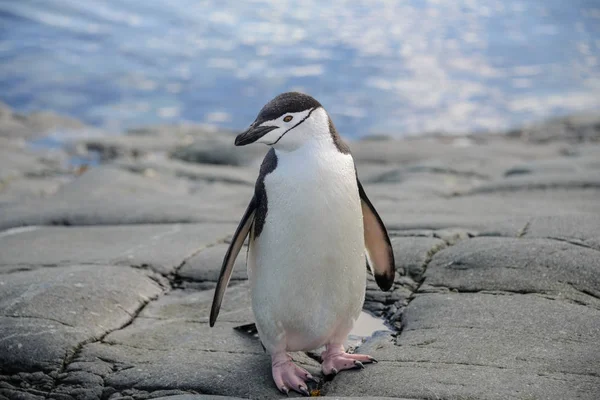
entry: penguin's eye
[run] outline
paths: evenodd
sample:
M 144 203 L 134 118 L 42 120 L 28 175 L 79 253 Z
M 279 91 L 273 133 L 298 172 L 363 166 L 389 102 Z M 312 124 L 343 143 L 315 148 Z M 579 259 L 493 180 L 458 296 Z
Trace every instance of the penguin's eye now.
M 283 121 L 286 122 L 288 122 L 292 120 L 293 118 L 293 116 L 289 115 L 285 117 L 284 117 Z

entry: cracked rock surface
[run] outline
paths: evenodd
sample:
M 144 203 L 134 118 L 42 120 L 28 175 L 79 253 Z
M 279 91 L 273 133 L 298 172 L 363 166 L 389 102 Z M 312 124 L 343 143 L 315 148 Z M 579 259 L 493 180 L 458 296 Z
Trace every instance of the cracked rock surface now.
M 0 399 L 63 400 L 281 398 L 270 376 L 270 361 L 250 327 L 253 320 L 243 253 L 238 260 L 215 327 L 209 328 L 208 320 L 213 292 L 227 245 L 251 195 L 263 148 L 241 153 L 232 149 L 231 136 L 188 126 L 143 128 L 119 137 L 84 139 L 58 150 L 32 149 L 24 140 L 41 136 L 39 124 L 82 128 L 74 121 L 41 115 L 15 118 L 8 109 L 0 138 Z M 364 186 L 389 229 L 398 272 L 391 292 L 381 292 L 369 275 L 364 309 L 385 321 L 390 328 L 367 337 L 354 351 L 372 354 L 380 362 L 325 380 L 320 371 L 318 352 L 292 354 L 295 360 L 320 380 L 312 394 L 344 398 L 457 399 L 599 399 L 600 393 L 600 162 L 597 123 L 592 117 L 550 122 L 502 135 L 353 141 L 351 145 Z M 93 150 L 105 161 L 89 169 L 72 167 L 69 159 Z

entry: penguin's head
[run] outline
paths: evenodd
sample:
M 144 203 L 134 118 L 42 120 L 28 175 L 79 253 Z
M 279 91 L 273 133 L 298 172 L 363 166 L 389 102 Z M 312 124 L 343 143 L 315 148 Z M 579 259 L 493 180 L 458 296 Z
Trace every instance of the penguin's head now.
M 276 148 L 289 151 L 297 148 L 312 139 L 317 138 L 322 135 L 329 135 L 331 123 L 328 115 L 319 102 L 309 95 L 296 92 L 288 92 L 279 95 L 266 104 L 259 113 L 257 117 L 247 130 L 238 135 L 235 140 L 235 146 L 242 146 L 252 143 L 263 143 Z

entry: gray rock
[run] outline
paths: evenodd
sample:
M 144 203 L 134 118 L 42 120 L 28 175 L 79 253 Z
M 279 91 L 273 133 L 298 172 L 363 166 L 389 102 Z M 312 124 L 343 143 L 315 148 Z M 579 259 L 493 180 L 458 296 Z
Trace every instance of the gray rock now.
M 598 161 L 598 154 L 580 157 L 565 157 L 554 159 L 540 160 L 532 162 L 516 165 L 507 170 L 504 174 L 505 177 L 509 177 L 514 175 L 531 174 L 539 175 L 548 174 L 552 175 L 565 174 L 577 174 L 584 173 L 587 171 L 600 169 L 600 161 Z
M 205 183 L 191 187 L 189 181 L 183 179 L 177 180 L 160 176 L 147 176 L 129 172 L 109 166 L 92 169 L 70 183 L 62 187 L 55 195 L 43 200 L 33 200 L 5 206 L 0 216 L 0 229 L 4 229 L 26 225 L 95 225 L 186 222 L 238 222 L 246 207 L 253 193 L 253 187 L 246 185 L 234 185 L 218 183 Z
M 506 135 L 509 137 L 518 138 L 524 141 L 536 143 L 545 143 L 553 141 L 564 141 L 572 143 L 587 142 L 598 142 L 600 139 L 600 118 L 597 113 L 592 112 L 588 112 L 560 118 L 555 118 L 539 123 L 531 124 L 520 129 L 513 130 Z
M 81 122 L 72 118 L 63 116 L 47 111 L 35 112 L 25 115 L 13 112 L 9 106 L 0 102 L 0 136 L 11 138 L 20 138 L 29 139 L 41 136 L 50 132 L 58 130 L 67 131 L 75 131 L 82 130 L 87 127 Z
M 558 241 L 545 239 L 483 238 L 475 238 L 463 242 L 437 253 L 429 264 L 426 274 L 426 284 L 433 286 L 442 286 L 463 292 L 490 291 L 503 291 L 523 293 L 540 293 L 568 299 L 600 308 L 600 257 L 598 251 Z
M 526 191 L 486 193 L 469 196 L 457 196 L 449 198 L 436 198 L 402 199 L 391 190 L 385 194 L 381 194 L 374 190 L 379 185 L 370 185 L 365 188 L 387 227 L 390 231 L 458 229 L 474 234 L 500 236 L 516 236 L 532 217 L 542 216 L 597 215 L 600 211 L 600 204 L 597 200 L 597 191 L 592 189 L 578 190 L 555 190 L 539 192 Z
M 531 398 L 564 399 L 572 397 L 575 392 L 580 399 L 596 399 L 600 393 L 600 378 L 598 374 L 600 355 L 596 350 L 600 334 L 600 311 L 589 307 L 546 299 L 535 295 L 449 294 L 419 294 L 405 310 L 404 329 L 399 337 L 377 336 L 358 349 L 377 358 L 379 363 L 358 372 L 341 373 L 330 383 L 327 395 L 358 395 L 421 398 L 484 398 L 488 399 Z M 398 385 L 398 377 L 402 377 L 402 382 Z
M 13 371 L 58 370 L 68 358 L 72 356 L 82 343 L 86 343 L 126 324 L 132 319 L 132 315 L 151 299 L 162 293 L 162 289 L 148 273 L 127 267 L 117 267 L 104 265 L 90 266 L 79 266 L 75 265 L 0 275 L 0 321 L 0 370 L 8 372 Z
M 69 181 L 69 177 L 60 176 L 55 177 L 11 179 L 0 183 L 0 203 L 11 204 L 16 204 L 22 201 L 27 200 L 50 196 L 54 194 L 65 184 Z
M 393 287 L 390 291 L 384 292 L 378 287 L 371 274 L 368 277 L 364 304 L 363 309 L 378 317 L 385 317 L 390 325 L 399 327 L 400 323 L 399 318 L 404 308 L 408 302 L 418 284 L 410 278 L 396 275 L 395 283 Z
M 236 293 L 247 293 L 247 286 L 233 286 L 225 297 L 220 317 L 213 329 L 209 327 L 206 319 L 212 292 L 176 291 L 149 304 L 132 324 L 105 337 L 103 341 L 84 346 L 68 372 L 71 377 L 80 372 L 95 371 L 102 374 L 104 387 L 119 392 L 132 388 L 149 392 L 160 390 L 174 390 L 193 391 L 199 393 L 258 398 L 279 398 L 280 394 L 272 381 L 269 358 L 256 338 L 233 329 L 240 323 L 230 321 L 243 318 L 249 311 L 248 299 L 241 301 Z M 319 371 L 319 364 L 302 353 L 294 353 L 294 359 L 317 376 Z M 67 393 L 73 385 L 66 385 L 61 389 Z M 110 369 L 102 369 L 104 363 L 108 363 Z
M 164 225 L 151 225 L 80 227 L 43 227 L 5 232 L 0 238 L 0 273 L 4 266 L 17 266 L 33 267 L 43 265 L 62 265 L 75 263 L 86 264 L 109 264 L 130 265 L 150 268 L 163 274 L 170 274 L 188 258 L 205 247 L 216 242 L 234 229 L 235 225 L 223 224 L 166 224 Z
M 156 157 L 154 160 L 139 161 L 118 160 L 113 164 L 132 172 L 141 173 L 145 175 L 154 174 L 159 174 L 196 181 L 219 182 L 254 186 L 258 172 L 248 168 L 244 169 L 226 165 L 193 164 L 176 160 Z
M 527 145 L 522 142 L 512 141 L 490 136 L 484 138 L 478 137 L 476 141 L 465 137 L 411 138 L 406 140 L 349 142 L 355 160 L 359 166 L 363 163 L 411 165 L 416 168 L 427 169 L 433 172 L 455 173 L 472 176 L 487 177 L 501 176 L 504 170 L 516 162 L 544 158 L 555 158 L 564 146 L 553 143 L 535 146 Z
M 0 138 L 0 207 L 17 204 L 25 200 L 49 196 L 57 192 L 59 188 L 68 182 L 76 171 L 68 165 L 66 151 L 55 149 L 41 149 L 35 150 L 28 147 L 23 140 Z
M 38 111 L 30 113 L 26 117 L 26 124 L 33 133 L 43 133 L 51 131 L 60 130 L 75 131 L 84 129 L 87 126 L 80 121 L 73 118 L 60 115 L 47 111 Z
M 214 289 L 197 291 L 193 290 L 175 290 L 153 302 L 151 306 L 144 309 L 139 317 L 164 321 L 185 321 L 201 323 L 208 323 L 214 294 Z M 251 303 L 249 291 L 249 286 L 247 282 L 239 283 L 232 282 L 226 291 L 217 322 L 217 326 L 222 322 L 229 327 L 233 322 L 237 325 L 247 324 L 254 320 L 251 309 Z
M 0 396 L 37 400 L 189 398 L 216 395 L 258 398 L 281 398 L 271 379 L 269 358 L 252 332 L 235 328 L 253 322 L 244 254 L 239 257 L 215 328 L 207 326 L 214 289 L 227 243 L 251 197 L 258 164 L 266 148 L 234 148 L 231 135 L 188 125 L 134 130 L 122 137 L 74 141 L 76 152 L 99 151 L 113 163 L 89 170 L 69 183 L 73 171 L 64 168 L 65 154 L 31 153 L 20 140 L 0 138 L 0 230 L 0 236 Z M 380 292 L 372 276 L 368 276 L 365 308 L 385 318 L 400 334 L 378 333 L 359 348 L 380 360 L 362 371 L 346 371 L 316 387 L 322 395 L 382 396 L 412 398 L 599 398 L 600 283 L 598 279 L 600 239 L 597 173 L 600 146 L 550 142 L 540 145 L 491 135 L 466 137 L 352 142 L 358 173 L 391 234 L 398 272 L 392 292 Z M 293 357 L 319 377 L 319 364 L 306 354 L 298 353 Z M 25 126 L 10 110 L 0 108 L 0 123 L 6 119 Z M 105 226 L 54 227 L 24 226 L 48 224 Z M 192 165 L 168 154 L 202 163 Z
M 424 269 L 431 258 L 436 252 L 446 247 L 445 242 L 437 238 L 400 236 L 390 238 L 395 257 L 396 271 L 395 283 L 391 291 L 384 292 L 378 287 L 371 274 L 368 275 L 364 309 L 377 316 L 383 316 L 393 325 L 399 325 L 399 318 L 404 307 L 408 304 L 408 300 L 421 282 Z
M 559 240 L 563 240 L 578 245 L 591 247 L 600 250 L 599 242 L 600 242 L 600 215 L 582 215 L 580 216 L 557 216 L 537 217 L 533 218 L 527 226 L 524 232 L 524 237 L 531 238 L 551 238 Z
M 88 152 L 93 152 L 99 154 L 100 158 L 105 161 L 112 160 L 121 157 L 129 157 L 136 158 L 155 153 L 162 153 L 190 143 L 192 140 L 189 136 L 176 134 L 170 135 L 132 135 L 110 136 L 102 136 L 82 139 L 72 142 L 70 145 L 74 151 L 84 154 Z
M 406 172 L 401 169 L 387 172 L 379 176 L 372 177 L 364 183 L 369 183 L 371 187 L 370 191 L 375 190 L 377 193 L 388 194 L 395 192 L 396 197 L 401 192 L 403 198 L 410 199 L 430 197 L 442 197 L 464 192 L 483 181 L 481 179 L 465 177 L 457 175 L 438 173 L 416 173 Z
M 228 244 L 218 244 L 205 249 L 186 261 L 182 267 L 178 272 L 178 275 L 185 280 L 189 280 L 199 282 L 203 282 L 208 281 L 216 283 L 220 272 L 224 256 L 229 246 Z M 247 279 L 246 262 L 246 248 L 243 248 L 235 262 L 231 279 L 234 281 Z
M 265 155 L 267 147 L 252 146 L 248 148 L 241 149 L 234 146 L 235 135 L 230 132 L 217 131 L 204 125 L 167 125 L 141 128 L 128 131 L 126 135 L 116 136 L 103 136 L 93 137 L 77 140 L 72 143 L 72 147 L 81 153 L 92 152 L 99 154 L 103 160 L 111 160 L 121 157 L 141 158 L 158 153 L 164 153 L 175 159 L 186 161 L 192 163 L 230 165 L 237 166 L 250 164 Z
M 396 264 L 396 269 L 399 273 L 407 275 L 416 281 L 420 281 L 425 267 L 435 253 L 446 247 L 445 242 L 439 239 L 434 238 L 412 237 L 393 237 L 391 241 L 394 252 Z
M 217 137 L 197 139 L 189 145 L 178 148 L 171 152 L 171 157 L 189 162 L 198 163 L 215 164 L 241 166 L 248 165 L 259 162 L 264 156 L 269 148 L 266 147 L 252 146 L 241 148 L 233 146 L 234 135 L 227 137 Z
M 560 188 L 561 189 L 582 189 L 589 188 L 600 189 L 600 174 L 597 172 L 588 171 L 582 172 L 575 175 L 561 174 L 554 174 L 550 173 L 542 175 L 532 176 L 528 174 L 523 174 L 511 176 L 507 178 L 495 180 L 495 181 L 481 184 L 468 191 L 468 194 L 481 193 L 490 193 L 502 191 L 535 190 L 544 190 Z
M 66 156 L 64 152 L 60 151 L 35 151 L 26 149 L 24 144 L 11 143 L 11 145 L 4 147 L 0 146 L 0 181 L 12 180 L 22 177 L 38 177 L 42 178 L 65 172 L 64 164 L 66 160 Z

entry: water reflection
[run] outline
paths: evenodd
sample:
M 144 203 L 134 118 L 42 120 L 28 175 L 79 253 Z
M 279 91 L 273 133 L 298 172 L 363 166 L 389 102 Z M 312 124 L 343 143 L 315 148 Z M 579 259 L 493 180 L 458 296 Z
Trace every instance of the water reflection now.
M 472 0 L 348 1 L 239 1 L 158 0 L 150 2 L 47 0 L 43 2 L 0 1 L 0 98 L 21 110 L 50 109 L 77 116 L 90 123 L 118 128 L 150 123 L 187 120 L 240 129 L 251 121 L 262 104 L 281 91 L 297 89 L 312 93 L 329 109 L 342 133 L 352 136 L 383 132 L 400 134 L 439 130 L 454 131 L 499 129 L 527 120 L 600 106 L 600 7 L 595 0 L 568 2 L 557 0 L 516 0 L 477 2 Z

